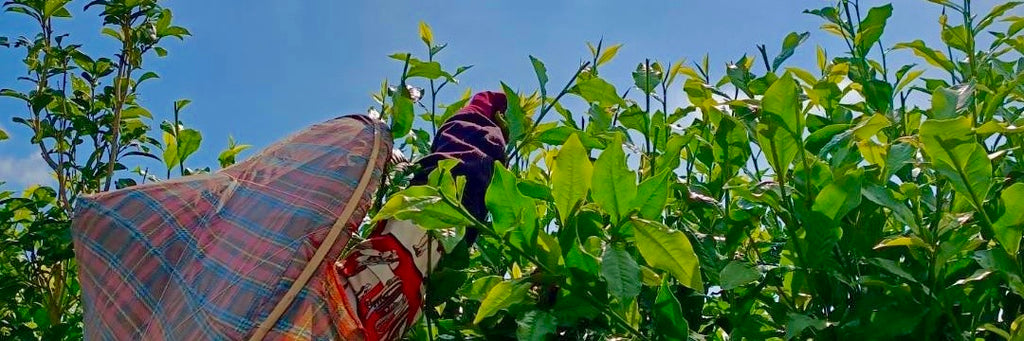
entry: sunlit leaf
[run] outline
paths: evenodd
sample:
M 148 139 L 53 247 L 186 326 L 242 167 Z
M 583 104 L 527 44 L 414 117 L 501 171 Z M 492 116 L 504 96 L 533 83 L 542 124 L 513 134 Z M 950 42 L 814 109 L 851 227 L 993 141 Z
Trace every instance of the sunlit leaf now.
M 576 204 L 585 199 L 590 187 L 593 170 L 587 151 L 582 144 L 576 134 L 572 134 L 566 141 L 562 148 L 558 151 L 552 171 L 552 193 L 559 216 L 562 221 L 566 220 Z
M 635 233 L 636 243 L 641 254 L 651 267 L 669 272 L 674 277 L 682 284 L 699 292 L 703 292 L 703 285 L 699 267 L 699 261 L 687 237 L 681 231 L 670 231 L 660 223 L 652 221 L 636 219 L 632 221 Z
M 616 138 L 594 163 L 592 182 L 593 200 L 610 215 L 614 223 L 620 221 L 630 208 L 630 204 L 636 196 L 637 191 L 636 176 L 627 166 L 625 155 L 621 147 L 622 143 L 621 138 Z
M 526 297 L 531 285 L 529 282 L 504 281 L 495 285 L 488 291 L 481 304 L 473 321 L 476 324 L 504 309 L 508 308 L 515 304 L 522 302 Z

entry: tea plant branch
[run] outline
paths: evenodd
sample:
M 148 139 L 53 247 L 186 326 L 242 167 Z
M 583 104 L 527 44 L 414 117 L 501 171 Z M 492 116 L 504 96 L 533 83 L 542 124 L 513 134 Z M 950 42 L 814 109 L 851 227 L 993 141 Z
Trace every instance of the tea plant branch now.
M 126 13 L 124 18 L 122 18 L 121 29 L 123 38 L 122 45 L 122 50 L 119 55 L 118 62 L 117 74 L 114 80 L 115 102 L 113 106 L 113 115 L 107 169 L 104 191 L 109 190 L 114 177 L 115 167 L 120 151 L 120 139 L 121 117 L 123 107 L 127 97 L 125 93 L 128 91 L 126 82 L 130 79 L 133 69 L 129 60 L 132 47 L 132 40 L 131 24 L 132 20 Z
M 583 62 L 556 97 L 552 100 L 550 104 L 542 103 L 542 109 L 538 117 L 528 129 L 524 135 L 523 140 L 516 144 L 508 154 L 509 156 L 509 160 L 516 158 L 521 150 L 529 141 L 530 137 L 536 129 L 537 126 L 547 114 L 563 96 L 567 94 L 574 83 L 579 76 L 592 62 Z
M 526 259 L 535 265 L 543 271 L 552 274 L 556 274 L 556 272 L 549 268 L 542 262 L 534 256 L 528 253 L 524 250 L 510 243 L 505 242 L 504 238 L 488 225 L 480 221 L 460 204 L 443 193 L 440 193 L 440 197 L 445 203 L 454 208 L 476 228 L 481 231 L 483 231 L 501 241 L 513 251 L 520 256 Z M 637 338 L 643 340 L 649 340 L 642 333 L 631 326 L 626 320 L 610 309 L 605 305 L 588 295 L 581 295 L 590 304 L 612 318 L 614 322 L 624 328 Z M 568 285 L 564 277 L 558 276 L 562 286 Z

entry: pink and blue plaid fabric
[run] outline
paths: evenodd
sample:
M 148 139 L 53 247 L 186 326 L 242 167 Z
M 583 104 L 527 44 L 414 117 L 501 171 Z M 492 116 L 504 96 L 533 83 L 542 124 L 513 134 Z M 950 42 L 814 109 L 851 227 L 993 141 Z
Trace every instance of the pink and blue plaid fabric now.
M 346 230 L 332 246 L 325 260 L 268 334 L 266 339 L 332 340 L 346 338 L 358 324 L 336 296 L 339 288 L 331 288 L 324 276 L 349 241 L 350 233 L 360 224 L 376 190 L 393 143 L 385 125 L 362 116 L 348 116 L 318 124 L 272 146 L 248 160 L 215 173 L 185 177 L 86 197 L 78 202 L 72 228 L 85 308 L 85 331 L 87 340 L 236 340 L 248 338 L 264 320 L 309 261 L 349 200 L 359 200 L 359 205 L 347 221 Z M 357 197 L 352 197 L 366 167 L 374 167 L 368 188 Z M 380 152 L 374 160 L 369 159 L 376 139 Z

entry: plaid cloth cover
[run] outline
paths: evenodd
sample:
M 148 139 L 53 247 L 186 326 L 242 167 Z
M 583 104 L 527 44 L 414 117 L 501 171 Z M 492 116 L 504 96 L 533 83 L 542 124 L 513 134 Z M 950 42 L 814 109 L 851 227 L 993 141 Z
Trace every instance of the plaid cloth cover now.
M 185 177 L 86 197 L 77 203 L 72 229 L 83 295 L 86 340 L 237 340 L 249 338 L 295 281 L 350 200 L 360 200 L 354 212 L 346 218 L 346 229 L 332 246 L 324 261 L 267 335 L 266 339 L 321 340 L 359 338 L 360 323 L 343 304 L 342 291 L 325 278 L 348 243 L 351 232 L 361 223 L 378 185 L 393 143 L 384 125 L 362 116 L 348 116 L 318 124 L 272 146 L 248 160 L 215 173 Z M 354 193 L 367 167 L 374 167 L 363 193 Z M 376 144 L 380 151 L 374 160 L 369 159 Z

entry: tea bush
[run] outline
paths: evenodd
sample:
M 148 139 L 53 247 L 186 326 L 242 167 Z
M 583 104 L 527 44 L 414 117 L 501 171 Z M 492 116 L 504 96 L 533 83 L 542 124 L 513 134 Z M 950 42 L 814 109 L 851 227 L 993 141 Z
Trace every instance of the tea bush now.
M 587 44 L 591 54 L 578 69 L 556 71 L 571 76 L 566 84 L 551 84 L 543 60 L 529 55 L 537 77 L 536 90 L 521 92 L 502 84 L 510 106 L 501 116 L 509 137 L 509 163 L 497 165 L 486 199 L 490 221 L 477 221 L 458 203 L 462 185 L 443 164 L 427 185 L 405 188 L 411 168 L 395 167 L 372 212 L 374 219 L 413 218 L 444 244 L 446 256 L 429 277 L 423 317 L 408 336 L 413 339 L 701 339 L 1024 339 L 1024 268 L 1020 244 L 1024 227 L 1024 168 L 1020 161 L 1024 100 L 1024 20 L 1015 1 L 984 10 L 972 8 L 970 1 L 928 0 L 941 8 L 941 47 L 918 40 L 887 45 L 882 40 L 893 6 L 862 8 L 857 1 L 837 0 L 830 6 L 805 11 L 822 20 L 822 32 L 844 42 L 845 51 L 816 50 L 815 70 L 786 66 L 790 56 L 815 50 L 803 44 L 810 33 L 795 32 L 783 37 L 778 53 L 762 45 L 714 73 L 707 57 L 698 62 L 639 60 L 630 84 L 613 84 L 601 77 L 601 67 L 613 61 L 621 45 Z M 171 12 L 151 0 L 96 0 L 85 7 L 104 16 L 104 31 L 122 47 L 106 56 L 87 56 L 67 35 L 53 31 L 51 20 L 69 17 L 68 0 L 14 0 L 3 8 L 39 23 L 36 37 L 0 40 L 1 44 L 26 51 L 26 91 L 2 90 L 0 94 L 24 102 L 26 110 L 14 119 L 29 129 L 57 184 L 0 194 L 0 336 L 22 338 L 81 338 L 81 309 L 68 229 L 69 213 L 77 196 L 158 179 L 197 172 L 184 166 L 203 138 L 199 132 L 184 126 L 176 115 L 188 102 L 175 102 L 172 119 L 153 130 L 154 116 L 135 99 L 141 83 L 157 76 L 143 68 L 143 59 L 165 55 L 161 40 L 188 37 L 188 30 L 173 25 Z M 438 125 L 466 103 L 469 93 L 447 106 L 437 100 L 468 67 L 447 68 L 434 58 L 446 48 L 423 23 L 419 26 L 426 54 L 397 53 L 391 56 L 403 70 L 396 82 L 382 84 L 371 113 L 389 121 L 397 144 L 412 160 L 425 154 Z M 917 65 L 889 65 L 886 55 L 911 52 L 921 60 Z M 220 159 L 223 167 L 248 146 L 231 143 Z M 471 248 L 461 241 L 467 227 L 478 229 L 482 235 Z M 162 162 L 165 169 L 128 168 L 148 158 Z M 688 104 L 670 108 L 667 97 L 682 90 Z M 566 96 L 581 99 L 585 107 L 561 103 Z
M 376 218 L 410 218 L 433 231 L 448 253 L 428 282 L 425 318 L 412 335 L 419 339 L 511 338 L 526 339 L 890 339 L 1022 339 L 1024 284 L 1020 243 L 1024 226 L 1020 123 L 1024 93 L 1024 18 L 1011 14 L 1021 3 L 1010 2 L 979 12 L 967 1 L 931 0 L 945 13 L 939 19 L 943 46 L 929 46 L 920 40 L 884 46 L 881 39 L 894 7 L 861 8 L 854 0 L 804 12 L 822 19 L 822 31 L 843 41 L 847 49 L 837 53 L 818 48 L 816 70 L 785 66 L 788 57 L 812 48 L 801 46 L 810 33 L 794 32 L 783 38 L 778 54 L 757 45 L 758 57 L 742 56 L 712 77 L 707 57 L 699 63 L 640 61 L 632 74 L 633 84 L 610 84 L 598 71 L 614 58 L 620 46 L 588 45 L 591 54 L 564 86 L 550 85 L 545 63 L 531 55 L 538 82 L 536 91 L 523 93 L 504 87 L 510 106 L 502 118 L 508 127 L 510 162 L 497 168 L 486 196 L 491 222 L 475 221 L 459 204 L 460 183 L 442 168 L 430 185 L 400 190 L 382 207 Z M 393 55 L 405 66 L 397 88 L 377 95 L 381 111 L 414 155 L 422 155 L 430 130 L 462 103 L 453 103 L 442 111 L 433 104 L 437 90 L 464 69 L 449 72 L 433 59 L 446 45 L 436 43 L 428 26 L 421 24 L 420 34 L 427 48 L 426 61 L 406 54 Z M 922 65 L 889 65 L 886 55 L 905 50 L 919 57 Z M 458 242 L 466 226 L 484 232 L 474 249 Z M 670 108 L 666 100 L 672 91 L 684 91 L 688 105 Z M 573 109 L 559 102 L 566 95 L 580 98 L 588 105 Z M 925 70 L 937 70 L 949 77 L 926 78 Z M 426 83 L 423 90 L 406 91 L 411 82 Z M 930 106 L 907 105 L 917 97 Z

